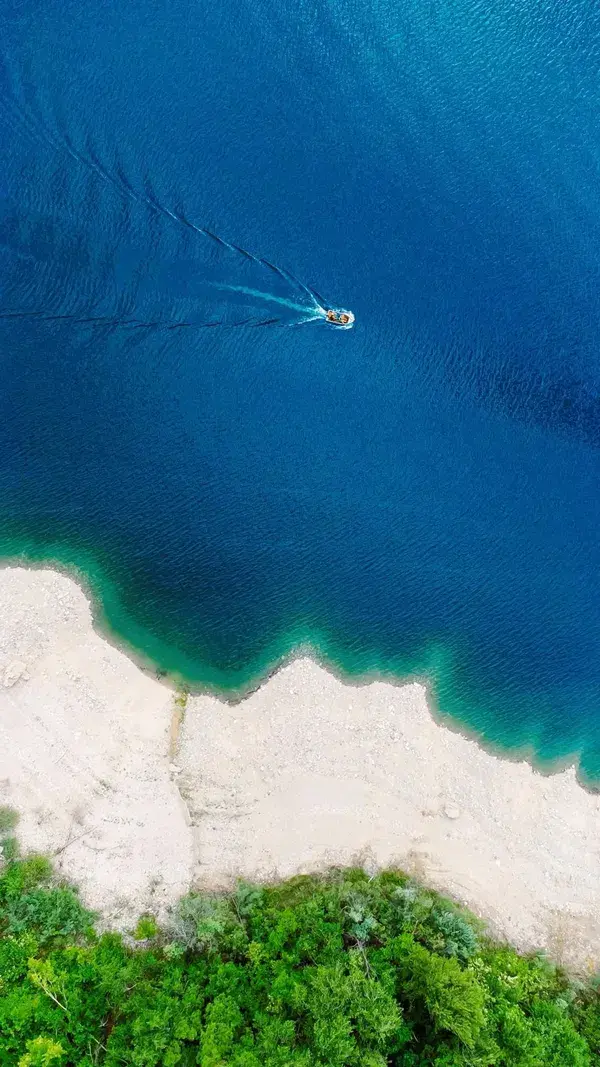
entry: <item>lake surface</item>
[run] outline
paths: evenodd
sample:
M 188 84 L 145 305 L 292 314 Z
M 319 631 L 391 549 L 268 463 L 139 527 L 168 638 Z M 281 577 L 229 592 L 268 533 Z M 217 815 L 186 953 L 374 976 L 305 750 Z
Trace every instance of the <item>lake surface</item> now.
M 192 684 L 234 694 L 255 683 L 292 649 L 310 644 L 343 672 L 428 676 L 441 713 L 494 744 L 535 753 L 540 762 L 575 756 L 588 780 L 600 781 L 600 300 L 600 15 L 590 0 L 512 0 L 500 6 L 459 0 L 298 3 L 162 0 L 4 0 L 0 17 L 0 553 L 4 559 L 56 560 L 86 573 L 102 619 L 135 653 Z M 357 315 L 352 331 L 299 320 L 312 308 L 305 285 Z M 235 245 L 292 272 L 294 279 L 230 246 Z

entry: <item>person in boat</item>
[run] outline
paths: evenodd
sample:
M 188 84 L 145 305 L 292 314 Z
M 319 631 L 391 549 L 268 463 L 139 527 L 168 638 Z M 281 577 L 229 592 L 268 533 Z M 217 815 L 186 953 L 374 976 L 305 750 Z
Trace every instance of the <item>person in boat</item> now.
M 350 321 L 350 315 L 346 312 L 339 312 L 334 309 L 330 309 L 326 311 L 326 317 L 329 322 L 338 325 L 347 325 Z

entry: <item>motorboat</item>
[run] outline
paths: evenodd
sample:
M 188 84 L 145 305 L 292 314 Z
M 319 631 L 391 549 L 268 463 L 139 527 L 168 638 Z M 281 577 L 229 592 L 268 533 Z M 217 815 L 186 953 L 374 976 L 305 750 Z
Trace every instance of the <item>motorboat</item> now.
M 355 317 L 353 313 L 347 310 L 341 309 L 325 309 L 325 318 L 328 323 L 339 328 L 349 329 L 354 325 Z

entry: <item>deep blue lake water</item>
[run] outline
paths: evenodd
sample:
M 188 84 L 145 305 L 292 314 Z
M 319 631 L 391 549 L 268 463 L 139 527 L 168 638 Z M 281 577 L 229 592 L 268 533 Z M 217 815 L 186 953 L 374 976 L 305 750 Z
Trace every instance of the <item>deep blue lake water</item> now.
M 495 744 L 535 752 L 540 762 L 575 755 L 585 776 L 600 782 L 600 300 L 600 8 L 590 0 L 508 0 L 504 5 L 447 0 L 264 3 L 170 0 L 4 0 L 0 13 L 0 552 L 5 559 L 58 560 L 84 571 L 97 599 L 100 620 L 141 656 L 194 685 L 235 692 L 255 682 L 295 646 L 311 643 L 342 671 L 427 675 L 441 712 Z M 298 320 L 310 300 L 300 282 L 357 315 L 350 332 Z M 187 225 L 185 220 L 292 272 L 298 283 Z

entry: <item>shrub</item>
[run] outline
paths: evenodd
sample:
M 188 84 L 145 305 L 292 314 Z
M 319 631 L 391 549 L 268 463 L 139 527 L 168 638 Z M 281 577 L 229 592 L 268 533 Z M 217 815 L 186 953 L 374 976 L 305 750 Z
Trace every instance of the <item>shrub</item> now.
M 56 938 L 68 938 L 75 940 L 87 930 L 93 919 L 93 914 L 85 909 L 74 892 L 67 888 L 49 888 L 47 889 L 35 889 L 9 902 L 5 911 L 4 918 L 7 934 L 17 934 L 27 931 L 33 931 L 42 945 Z
M 172 912 L 170 931 L 174 941 L 188 950 L 211 953 L 243 951 L 248 939 L 243 925 L 231 901 L 224 897 L 211 894 L 191 893 L 181 899 Z
M 349 934 L 360 944 L 368 942 L 373 932 L 377 929 L 378 923 L 371 909 L 369 899 L 366 895 L 352 889 L 346 896 L 345 903 L 346 928 Z
M 158 934 L 158 927 L 156 921 L 152 915 L 145 915 L 140 917 L 133 932 L 134 939 L 140 941 L 152 939 Z
M 8 836 L 0 839 L 0 857 L 4 862 L 11 863 L 17 859 L 19 855 L 19 847 L 17 838 L 13 836 Z
M 0 878 L 0 918 L 2 913 L 2 906 L 11 900 L 18 899 L 24 893 L 37 886 L 50 883 L 52 875 L 52 867 L 49 861 L 44 857 L 35 855 L 10 863 Z
M 437 908 L 432 911 L 431 918 L 431 926 L 434 933 L 439 935 L 439 941 L 436 947 L 448 956 L 457 958 L 463 962 L 467 961 L 476 954 L 478 947 L 478 938 L 473 926 L 457 911 L 446 909 Z
M 19 821 L 19 816 L 17 812 L 8 806 L 0 806 L 0 837 L 9 833 L 15 829 Z

